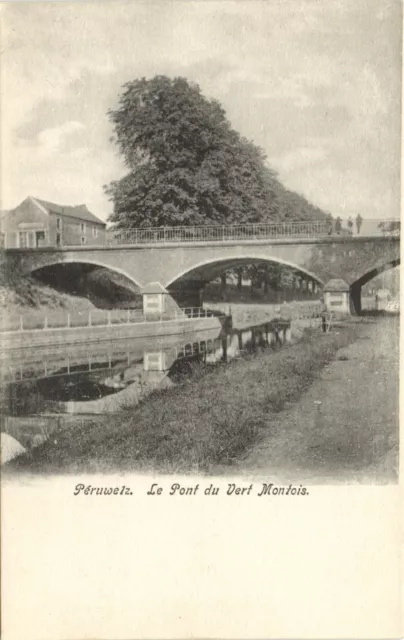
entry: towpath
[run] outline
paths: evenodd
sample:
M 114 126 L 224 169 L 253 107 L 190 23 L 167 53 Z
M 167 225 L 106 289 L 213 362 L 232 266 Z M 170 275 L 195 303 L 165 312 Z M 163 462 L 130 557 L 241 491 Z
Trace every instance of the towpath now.
M 396 481 L 398 464 L 399 319 L 394 317 L 377 318 L 374 323 L 361 325 L 358 340 L 338 352 L 334 361 L 324 368 L 320 376 L 298 403 L 290 406 L 270 419 L 267 435 L 232 469 L 232 473 L 277 482 L 321 482 L 333 483 L 356 482 L 383 483 Z

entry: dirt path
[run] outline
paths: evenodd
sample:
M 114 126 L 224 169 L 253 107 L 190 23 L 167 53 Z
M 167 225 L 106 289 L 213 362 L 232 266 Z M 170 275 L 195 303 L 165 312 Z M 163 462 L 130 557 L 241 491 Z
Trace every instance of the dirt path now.
M 399 323 L 397 318 L 379 318 L 375 324 L 365 324 L 361 327 L 359 339 L 348 347 L 338 352 L 335 360 L 325 367 L 320 376 L 298 403 L 274 416 L 268 426 L 268 435 L 257 445 L 232 469 L 232 473 L 252 476 L 280 482 L 359 482 L 382 483 L 396 481 L 398 462 L 398 391 L 399 349 L 398 345 Z

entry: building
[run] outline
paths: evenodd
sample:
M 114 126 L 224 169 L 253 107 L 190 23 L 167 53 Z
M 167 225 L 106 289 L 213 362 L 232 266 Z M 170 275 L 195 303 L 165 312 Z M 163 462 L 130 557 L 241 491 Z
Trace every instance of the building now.
M 4 236 L 4 248 L 32 248 L 45 246 L 96 245 L 105 244 L 106 224 L 87 209 L 86 205 L 68 206 L 63 206 L 29 196 L 20 205 L 1 216 L 0 221 L 0 231 Z

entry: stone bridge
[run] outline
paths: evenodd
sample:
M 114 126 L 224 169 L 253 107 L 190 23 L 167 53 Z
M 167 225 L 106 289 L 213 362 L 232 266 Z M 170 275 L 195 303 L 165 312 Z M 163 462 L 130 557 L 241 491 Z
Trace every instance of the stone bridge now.
M 9 249 L 4 252 L 6 261 L 28 274 L 34 273 L 40 269 L 52 269 L 53 265 L 73 263 L 103 267 L 124 275 L 142 290 L 152 292 L 153 288 L 170 296 L 184 305 L 200 306 L 200 293 L 205 285 L 227 270 L 248 264 L 274 262 L 289 266 L 305 280 L 323 287 L 330 279 L 343 279 L 348 286 L 352 313 L 360 313 L 361 287 L 379 273 L 400 264 L 400 237 L 393 235 L 376 237 L 346 236 L 326 236 L 319 238 L 298 238 L 227 240 L 221 241 L 160 242 L 134 245 L 115 245 L 25 249 Z

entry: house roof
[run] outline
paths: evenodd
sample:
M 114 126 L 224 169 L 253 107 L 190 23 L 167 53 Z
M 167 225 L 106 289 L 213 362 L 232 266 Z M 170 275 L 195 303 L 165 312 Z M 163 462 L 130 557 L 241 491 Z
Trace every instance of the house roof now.
M 90 212 L 85 204 L 73 206 L 61 205 L 40 199 L 35 197 L 33 200 L 48 211 L 60 215 L 77 218 L 88 222 L 100 224 L 106 227 L 106 223 Z
M 146 284 L 142 289 L 142 294 L 145 293 L 152 294 L 163 293 L 167 293 L 167 291 L 160 282 L 153 282 Z

